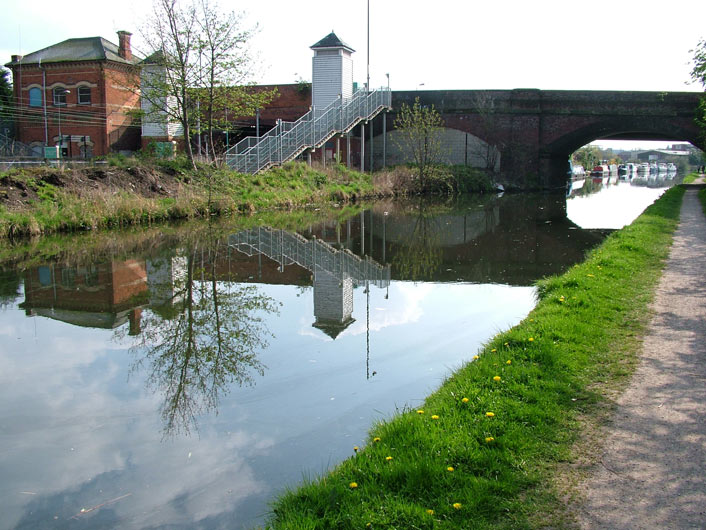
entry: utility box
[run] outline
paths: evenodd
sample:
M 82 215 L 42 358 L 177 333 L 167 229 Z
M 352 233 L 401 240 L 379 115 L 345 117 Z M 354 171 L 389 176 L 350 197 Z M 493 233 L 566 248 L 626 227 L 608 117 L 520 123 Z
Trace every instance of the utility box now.
M 60 158 L 60 149 L 58 145 L 56 146 L 45 146 L 44 149 L 44 158 L 46 159 L 50 159 L 55 160 Z

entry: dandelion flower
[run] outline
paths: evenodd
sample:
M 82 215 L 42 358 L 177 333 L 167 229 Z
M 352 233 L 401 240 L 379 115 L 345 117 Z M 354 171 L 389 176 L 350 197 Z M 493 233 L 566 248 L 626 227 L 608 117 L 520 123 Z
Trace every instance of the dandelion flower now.
M 464 403 L 467 403 L 469 400 L 469 398 L 465 397 L 460 400 Z
M 374 437 L 373 440 L 374 443 L 380 442 L 381 441 L 380 437 Z
M 394 458 L 392 456 L 388 456 L 386 457 L 385 458 L 386 461 L 390 461 Z
M 533 342 L 534 340 L 534 338 L 533 337 L 529 337 L 528 340 L 529 342 Z
M 491 352 L 497 352 L 497 350 L 498 349 L 495 348 L 491 349 Z
M 496 375 L 496 376 L 493 377 L 493 380 L 497 382 L 497 381 L 501 381 L 501 377 Z
M 506 342 L 505 341 L 504 346 L 507 346 L 505 347 L 509 346 L 509 342 Z
M 437 415 L 432 415 L 431 418 L 433 420 L 438 420 L 439 418 L 439 416 Z
M 478 359 L 478 355 L 474 355 L 472 358 L 473 360 L 477 360 Z
M 530 317 L 529 322 L 534 322 L 534 320 L 535 319 L 531 318 Z
M 462 504 L 457 502 L 458 503 L 454 503 L 453 506 L 454 509 L 459 510 L 462 508 Z
M 455 469 L 451 466 L 448 466 L 447 469 L 448 472 L 453 472 L 454 470 Z
M 424 414 L 424 410 L 419 409 L 419 410 L 416 411 L 418 415 L 419 414 Z
M 586 276 L 593 278 L 594 276 L 594 275 L 590 273 Z
M 507 364 L 509 365 L 513 363 L 512 362 L 511 360 L 507 360 L 506 363 Z
M 426 512 L 427 514 L 432 515 L 434 514 L 434 510 L 430 509 L 427 509 Z
M 493 417 L 496 415 L 493 412 L 489 411 L 487 413 L 486 411 L 486 416 L 489 417 Z
M 359 447 L 358 446 L 354 446 L 353 448 L 354 452 L 358 452 L 359 451 Z
M 355 482 L 351 482 L 349 485 L 350 488 L 353 489 L 357 488 L 358 486 L 359 485 Z
M 492 437 L 486 437 L 485 440 L 486 443 L 490 443 L 494 441 L 494 438 Z

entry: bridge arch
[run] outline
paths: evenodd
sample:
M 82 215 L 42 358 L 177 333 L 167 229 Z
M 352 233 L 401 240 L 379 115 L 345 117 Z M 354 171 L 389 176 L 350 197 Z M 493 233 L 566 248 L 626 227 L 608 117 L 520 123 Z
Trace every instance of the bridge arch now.
M 466 165 L 495 171 L 499 171 L 501 164 L 501 154 L 499 150 L 479 137 L 466 131 L 451 127 L 442 127 L 440 134 L 442 150 L 440 163 L 456 165 Z M 408 163 L 412 158 L 411 154 L 406 152 L 400 147 L 401 141 L 401 132 L 393 128 L 388 128 L 385 138 L 385 159 L 386 165 L 391 166 Z M 378 134 L 373 136 L 373 152 L 374 168 L 381 168 L 383 164 L 383 137 L 382 132 L 375 129 Z M 366 139 L 365 153 L 370 153 L 370 140 Z

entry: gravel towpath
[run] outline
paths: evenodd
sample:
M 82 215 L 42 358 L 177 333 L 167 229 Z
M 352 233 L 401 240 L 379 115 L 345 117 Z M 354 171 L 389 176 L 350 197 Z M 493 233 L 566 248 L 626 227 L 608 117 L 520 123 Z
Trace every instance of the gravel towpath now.
M 645 340 L 639 366 L 628 388 L 617 401 L 617 411 L 606 429 L 604 452 L 593 473 L 582 487 L 586 499 L 578 515 L 581 529 L 706 529 L 706 220 L 699 204 L 696 189 L 689 189 L 684 197 L 679 226 L 665 271 L 660 281 L 653 306 L 655 315 Z

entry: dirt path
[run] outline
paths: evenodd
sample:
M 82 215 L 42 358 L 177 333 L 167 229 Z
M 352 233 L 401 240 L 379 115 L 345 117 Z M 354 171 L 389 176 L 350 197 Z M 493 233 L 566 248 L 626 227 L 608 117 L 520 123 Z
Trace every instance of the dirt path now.
M 645 342 L 640 364 L 629 387 L 618 400 L 618 407 L 612 422 L 607 428 L 605 446 L 601 461 L 584 487 L 586 501 L 579 514 L 580 527 L 586 529 L 679 529 L 706 528 L 706 221 L 697 197 L 697 190 L 689 189 L 684 198 L 680 222 L 665 272 L 658 286 L 654 308 L 656 314 Z

